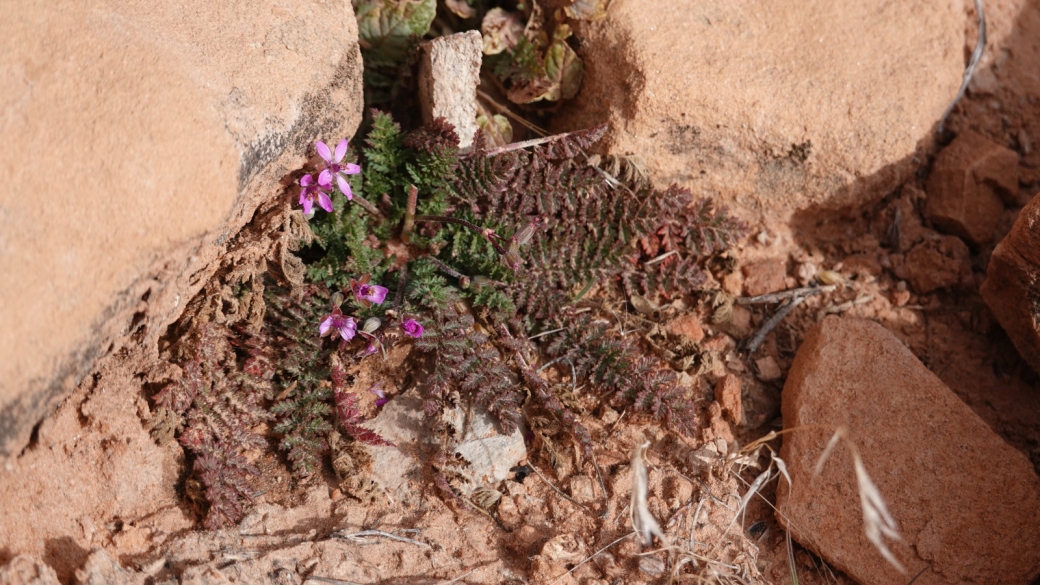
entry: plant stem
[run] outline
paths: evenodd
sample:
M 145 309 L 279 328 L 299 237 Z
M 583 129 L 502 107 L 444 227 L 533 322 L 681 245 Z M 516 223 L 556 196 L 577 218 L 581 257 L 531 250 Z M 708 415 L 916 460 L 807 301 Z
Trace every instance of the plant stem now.
M 414 185 L 410 185 L 407 202 L 406 212 L 402 229 L 401 239 L 405 244 L 409 243 L 410 237 L 414 227 L 416 206 L 417 206 L 417 198 L 418 190 Z
M 483 232 L 483 228 L 463 219 L 445 216 L 433 215 L 421 215 L 414 217 L 414 221 L 418 221 L 422 222 L 427 221 L 447 223 L 451 223 L 463 226 L 473 230 L 479 233 Z
M 407 282 L 407 271 L 408 273 L 407 263 L 401 267 L 399 277 L 397 289 L 395 294 L 394 305 L 394 311 L 399 313 L 402 302 L 403 302 L 405 289 Z
M 414 221 L 432 221 L 446 223 L 451 223 L 468 228 L 476 232 L 486 239 L 494 248 L 498 254 L 506 254 L 506 250 L 500 243 L 501 237 L 495 234 L 493 230 L 483 228 L 466 220 L 452 217 L 435 215 L 423 215 L 414 217 Z
M 387 219 L 383 213 L 370 202 L 357 194 L 353 194 L 353 198 L 352 200 L 374 216 L 381 222 L 385 221 Z
M 470 282 L 470 278 L 454 269 L 450 266 L 436 258 L 432 256 L 427 256 L 426 258 L 438 266 L 441 271 L 459 280 L 460 286 L 464 289 L 468 288 Z

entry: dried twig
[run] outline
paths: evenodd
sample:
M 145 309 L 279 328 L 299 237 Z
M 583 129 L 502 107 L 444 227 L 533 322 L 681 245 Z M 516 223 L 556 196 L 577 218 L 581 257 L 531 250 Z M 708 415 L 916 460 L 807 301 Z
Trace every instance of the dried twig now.
M 532 336 L 528 337 L 528 340 L 533 340 L 540 337 L 565 330 L 566 326 L 550 330 L 541 332 Z
M 604 520 L 609 514 L 609 510 L 610 506 L 609 501 L 609 497 L 606 490 L 604 479 L 594 453 L 594 450 L 591 454 L 592 461 L 594 465 L 602 494 L 603 494 L 605 507 L 603 512 L 599 517 Z
M 416 545 L 427 548 L 432 548 L 429 544 L 409 538 L 378 530 L 365 530 L 357 532 L 343 535 L 342 531 L 333 534 L 332 536 L 356 542 L 360 542 L 364 543 L 366 538 L 371 537 L 381 537 Z
M 742 305 L 755 304 L 762 304 L 782 301 L 790 298 L 815 296 L 817 294 L 832 292 L 837 289 L 837 285 L 827 285 L 825 286 L 818 286 L 797 288 L 774 293 L 766 294 L 753 297 L 741 297 L 734 299 L 734 303 Z
M 970 82 L 976 68 L 984 52 L 986 41 L 986 23 L 983 9 L 982 0 L 975 0 L 975 6 L 977 14 L 979 34 L 977 42 L 966 67 L 964 73 L 961 86 L 957 94 L 944 113 L 937 128 L 937 133 L 942 134 L 947 119 L 956 105 L 964 95 Z
M 326 583 L 332 585 L 362 585 L 362 584 L 350 581 L 318 576 L 309 576 L 303 585 L 308 585 L 313 581 L 317 582 Z
M 796 307 L 802 303 L 808 297 L 804 296 L 791 298 L 779 307 L 775 313 L 768 319 L 763 324 L 759 330 L 747 345 L 747 354 L 750 355 L 754 353 L 772 330 Z
M 515 113 L 507 106 L 501 104 L 490 95 L 478 89 L 477 92 L 479 97 L 483 99 L 502 113 L 527 128 L 532 132 L 541 136 L 546 136 L 548 132 Z
M 825 316 L 829 314 L 837 314 L 845 312 L 859 305 L 864 304 L 874 299 L 873 294 L 867 294 L 857 298 L 840 304 L 827 307 L 818 312 L 817 320 L 821 320 Z

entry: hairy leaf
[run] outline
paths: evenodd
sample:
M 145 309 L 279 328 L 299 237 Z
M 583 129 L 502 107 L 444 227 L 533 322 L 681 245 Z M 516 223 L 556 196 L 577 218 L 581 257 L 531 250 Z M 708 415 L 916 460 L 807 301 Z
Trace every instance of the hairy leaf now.
M 382 57 L 394 61 L 400 61 L 405 58 L 409 38 L 414 35 L 422 36 L 428 32 L 436 13 L 436 0 L 353 0 L 354 8 L 358 24 L 358 34 L 364 48 L 375 52 Z
M 524 25 L 520 15 L 516 13 L 511 13 L 501 8 L 496 7 L 489 10 L 483 18 L 481 29 L 483 40 L 483 54 L 488 55 L 495 55 L 514 48 L 523 35 Z

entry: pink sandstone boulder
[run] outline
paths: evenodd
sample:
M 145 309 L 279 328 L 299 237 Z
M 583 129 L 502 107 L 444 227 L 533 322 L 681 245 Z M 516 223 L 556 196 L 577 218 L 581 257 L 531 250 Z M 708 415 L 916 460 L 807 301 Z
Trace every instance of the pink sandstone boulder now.
M 787 464 L 793 485 L 789 490 L 784 483 L 778 493 L 779 520 L 792 529 L 795 539 L 858 582 L 866 584 L 904 584 L 920 572 L 914 584 L 995 583 L 1029 583 L 1040 573 L 1040 482 L 1028 458 L 1005 443 L 891 333 L 872 321 L 828 316 L 807 335 L 790 370 L 783 393 L 782 413 L 785 429 L 799 429 L 785 434 L 780 456 Z M 889 541 L 891 551 L 908 572 L 902 575 L 889 565 L 867 539 L 849 446 L 839 444 L 817 477 L 812 476 L 818 459 L 837 426 L 846 428 L 898 527 L 903 542 Z
M 6 5 L 0 30 L 0 258 L 0 456 L 18 453 L 27 442 L 32 428 L 89 370 L 96 359 L 129 344 L 151 347 L 218 266 L 213 261 L 261 205 L 286 205 L 290 200 L 287 175 L 302 166 L 315 138 L 335 141 L 354 133 L 362 110 L 361 64 L 356 22 L 348 1 L 330 4 L 311 0 L 276 0 L 187 3 L 164 0 L 93 1 L 23 2 Z
M 962 1 L 914 2 L 755 0 L 750 2 L 690 0 L 655 3 L 638 0 L 612 0 L 603 20 L 579 24 L 585 70 L 582 91 L 564 111 L 568 129 L 610 121 L 610 130 L 603 144 L 612 155 L 640 154 L 658 184 L 679 183 L 762 215 L 790 212 L 819 204 L 834 206 L 860 203 L 865 194 L 888 192 L 913 172 L 913 157 L 932 143 L 936 124 L 959 88 L 963 72 L 965 12 Z
M 995 248 L 990 258 L 986 278 L 980 289 L 983 298 L 1016 347 L 1019 353 L 1035 371 L 1040 372 L 1040 282 L 1040 195 L 1035 197 L 1022 209 L 1010 232 Z

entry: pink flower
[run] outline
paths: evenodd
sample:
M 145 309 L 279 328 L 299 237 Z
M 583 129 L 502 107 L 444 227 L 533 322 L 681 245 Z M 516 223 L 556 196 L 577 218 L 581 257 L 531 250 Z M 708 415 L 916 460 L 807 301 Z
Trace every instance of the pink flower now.
M 382 347 L 381 343 L 375 335 L 375 331 L 381 326 L 381 320 L 377 318 L 373 317 L 366 320 L 361 330 L 356 331 L 360 335 L 369 341 L 366 347 L 357 357 L 363 358 L 373 354 L 380 350 Z
M 414 338 L 418 338 L 422 336 L 424 332 L 424 329 L 422 325 L 413 319 L 404 319 L 401 325 L 402 330 L 408 335 Z
M 319 182 L 323 181 L 330 185 L 334 176 L 340 190 L 348 200 L 352 200 L 352 193 L 350 185 L 347 179 L 347 175 L 358 174 L 361 170 L 359 165 L 351 163 L 341 163 L 348 149 L 348 141 L 344 139 L 338 143 L 334 155 L 323 141 L 317 141 L 315 146 L 318 153 L 326 163 L 326 168 L 319 174 Z
M 313 205 L 316 199 L 320 206 L 327 212 L 333 212 L 333 204 L 327 193 L 331 190 L 331 182 L 327 181 L 323 181 L 320 175 L 316 184 L 312 175 L 308 174 L 300 178 L 299 183 L 301 187 L 299 203 L 303 208 L 304 213 L 308 217 L 313 216 Z
M 382 388 L 382 382 L 377 383 L 370 388 L 370 392 L 376 395 L 377 399 L 375 403 L 377 407 L 380 407 L 387 403 L 389 399 L 386 398 L 385 393 Z
M 359 282 L 351 279 L 350 285 L 355 298 L 363 305 L 367 307 L 373 304 L 381 304 L 385 299 L 388 292 L 387 288 L 377 285 L 368 284 L 371 275 L 364 275 Z
M 379 351 L 380 346 L 379 341 L 372 337 L 369 341 L 364 350 L 360 351 L 357 357 L 359 358 L 363 358 L 376 353 Z
M 345 341 L 349 341 L 355 336 L 357 328 L 357 320 L 353 317 L 345 317 L 337 306 L 322 322 L 320 326 L 320 333 L 323 338 L 331 333 L 333 340 L 338 336 Z

